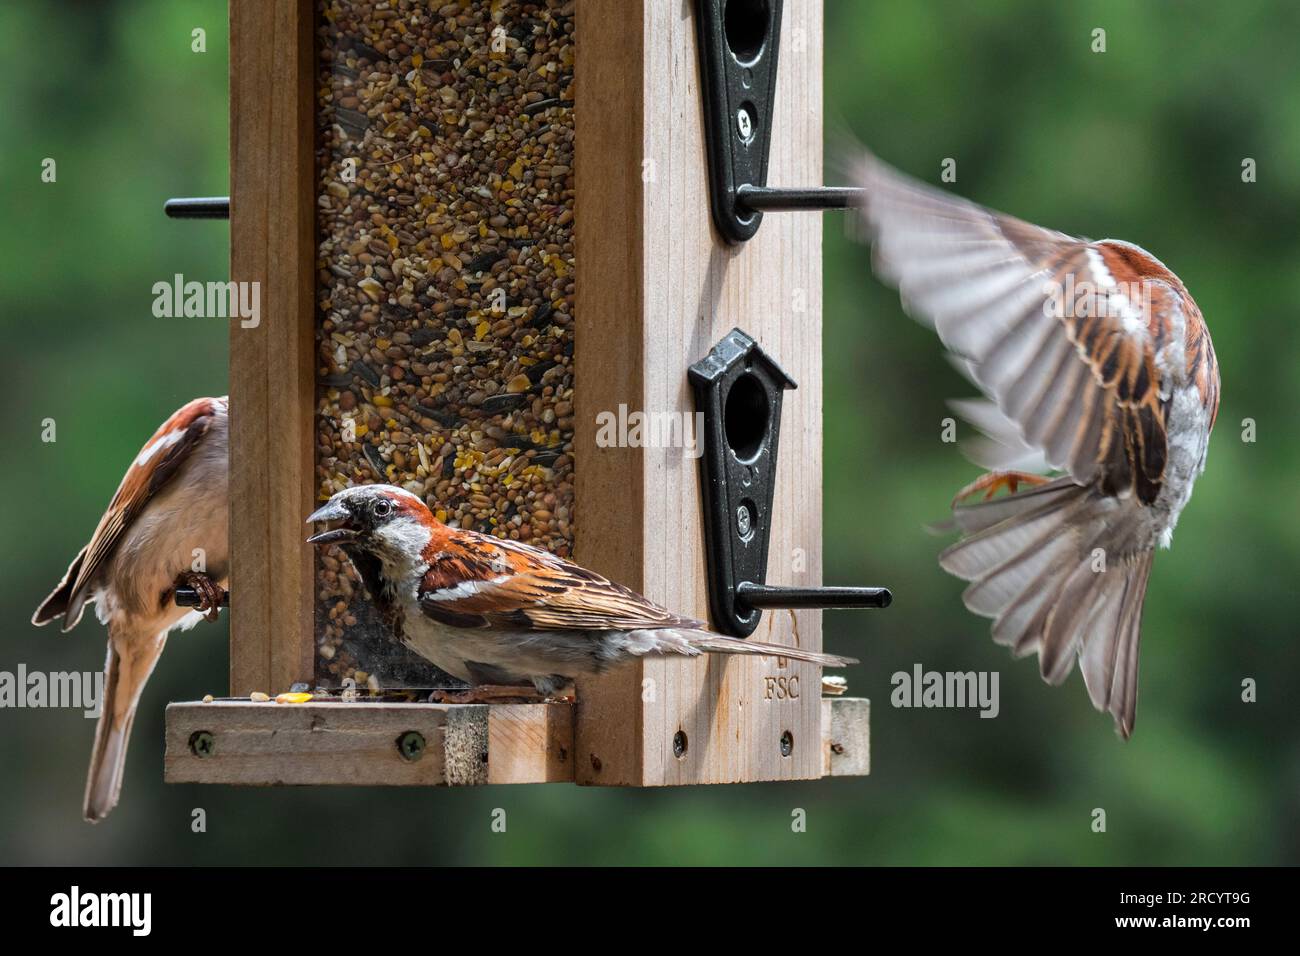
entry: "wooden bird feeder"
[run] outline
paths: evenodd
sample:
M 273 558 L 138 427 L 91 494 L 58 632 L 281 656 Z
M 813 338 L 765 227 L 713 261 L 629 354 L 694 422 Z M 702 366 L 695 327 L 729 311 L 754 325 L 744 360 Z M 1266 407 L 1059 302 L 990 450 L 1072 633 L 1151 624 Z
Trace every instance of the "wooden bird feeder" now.
M 633 415 L 694 426 L 697 398 L 688 374 L 737 328 L 732 356 L 748 364 L 750 341 L 779 392 L 770 456 L 717 473 L 768 481 L 773 502 L 739 518 L 738 549 L 761 520 L 767 560 L 748 572 L 756 640 L 819 650 L 822 517 L 821 217 L 773 214 L 746 238 L 719 229 L 730 187 L 710 186 L 732 102 L 702 79 L 721 56 L 740 83 L 768 84 L 738 128 L 737 155 L 761 140 L 767 153 L 758 183 L 822 182 L 822 0 L 735 0 L 691 5 L 642 0 L 231 0 L 231 280 L 261 283 L 263 319 L 255 329 L 231 323 L 231 699 L 169 705 L 165 779 L 181 783 L 415 785 L 550 782 L 635 786 L 811 779 L 868 772 L 868 701 L 823 696 L 820 668 L 779 658 L 650 659 L 577 686 L 574 703 L 428 704 L 428 689 L 449 681 L 388 637 L 341 555 L 313 553 L 303 519 L 322 500 L 345 485 L 383 480 L 417 491 L 446 521 L 547 546 L 681 613 L 712 621 L 709 526 L 712 481 L 697 451 L 600 428 Z M 249 700 L 301 684 L 330 692 L 302 705 Z M 695 381 L 726 389 L 755 369 L 722 365 Z M 723 391 L 716 402 L 725 415 L 770 414 Z M 766 577 L 803 599 L 772 599 Z M 743 464 L 729 420 L 720 433 Z

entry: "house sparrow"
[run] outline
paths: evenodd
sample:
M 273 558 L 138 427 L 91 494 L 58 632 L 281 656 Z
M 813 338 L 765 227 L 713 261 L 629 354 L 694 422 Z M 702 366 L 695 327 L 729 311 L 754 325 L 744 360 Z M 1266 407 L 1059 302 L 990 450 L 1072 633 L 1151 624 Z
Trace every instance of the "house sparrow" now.
M 90 540 L 73 561 L 59 584 L 36 611 L 31 623 L 40 626 L 62 617 L 64 633 L 77 624 L 88 601 L 96 603 L 96 614 L 109 630 L 104 691 L 82 809 L 86 820 L 97 823 L 118 803 L 131 727 L 140 696 L 173 628 L 189 629 L 205 616 L 215 620 L 228 575 L 228 403 L 225 397 L 194 399 L 172 415 L 152 436 L 133 461 Z M 195 588 L 203 601 L 196 611 L 175 606 L 173 596 L 179 584 Z M 205 572 L 192 570 L 198 554 L 204 555 Z
M 852 659 L 713 634 L 703 622 L 677 616 L 629 589 L 544 550 L 511 540 L 448 527 L 437 520 L 418 497 L 392 485 L 369 485 L 341 490 L 307 520 L 337 524 L 306 539 L 314 545 L 339 544 L 349 557 L 396 638 L 441 669 L 470 684 L 501 687 L 531 683 L 539 695 L 552 697 L 576 677 L 588 676 L 647 655 L 697 656 L 703 652 L 778 656 L 832 667 L 856 663 Z
M 912 180 L 868 153 L 857 165 L 856 178 L 865 191 L 863 215 L 879 277 L 898 288 L 907 312 L 934 328 L 962 370 L 989 400 L 954 403 L 985 435 L 972 457 L 991 472 L 959 492 L 952 510 L 962 538 L 939 558 L 944 569 L 971 583 L 962 596 L 969 610 L 994 619 L 993 638 L 1020 656 L 1037 651 L 1042 677 L 1053 685 L 1065 681 L 1077 657 L 1093 705 L 1112 714 L 1119 735 L 1129 738 L 1135 718 L 1140 620 L 1154 549 L 1165 546 L 1204 466 L 1220 395 L 1219 370 L 1206 324 L 1184 285 L 1161 261 L 1133 244 L 1116 240 L 1089 241 L 1034 226 Z M 1064 472 L 1050 481 L 1036 471 Z M 962 504 L 981 491 L 986 501 Z

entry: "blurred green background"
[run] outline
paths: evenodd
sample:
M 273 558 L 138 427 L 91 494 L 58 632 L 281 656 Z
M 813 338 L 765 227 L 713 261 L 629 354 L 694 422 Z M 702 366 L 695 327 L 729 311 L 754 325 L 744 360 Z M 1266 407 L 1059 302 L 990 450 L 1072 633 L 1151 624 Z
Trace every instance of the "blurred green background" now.
M 1300 654 L 1296 649 L 1300 539 L 1296 385 L 1300 370 L 1300 175 L 1299 7 L 1290 2 L 1107 2 L 826 0 L 827 124 L 850 130 L 898 167 L 933 181 L 945 156 L 956 159 L 960 194 L 1076 235 L 1125 237 L 1152 250 L 1185 280 L 1210 322 L 1222 368 L 1224 399 L 1205 477 L 1152 577 L 1144 625 L 1140 711 L 1134 740 L 1121 744 L 1075 675 L 1061 690 L 1042 685 L 1034 661 L 1015 662 L 960 605 L 961 584 L 936 567 L 943 541 L 921 530 L 976 471 L 938 437 L 948 398 L 971 390 L 945 363 L 933 335 L 903 318 L 895 294 L 874 283 L 836 215 L 826 215 L 826 561 L 828 583 L 888 584 L 898 597 L 887 613 L 827 615 L 828 647 L 864 657 L 848 674 L 852 693 L 873 699 L 872 776 L 863 780 L 642 792 L 552 787 L 443 790 L 194 788 L 161 784 L 162 703 L 225 690 L 225 623 L 174 637 L 137 720 L 123 803 L 105 825 L 92 828 L 78 819 L 92 723 L 71 710 L 0 710 L 0 863 L 466 863 L 1235 864 L 1300 862 Z M 226 325 L 219 320 L 153 318 L 151 284 L 163 277 L 225 278 L 228 234 L 224 223 L 169 223 L 160 212 L 164 196 L 227 192 L 226 0 L 9 1 L 0 6 L 0 55 L 11 84 L 0 114 L 0 305 L 10 411 L 0 419 L 4 485 L 0 669 L 89 670 L 102 665 L 104 631 L 89 619 L 70 635 L 32 629 L 27 618 L 90 532 L 126 462 L 161 419 L 186 398 L 226 391 Z M 1001 718 L 981 721 L 973 711 L 891 709 L 889 676 L 918 662 L 931 669 L 1001 671 Z M 208 810 L 208 833 L 190 833 L 191 808 Z M 1259 703 L 1239 701 L 1244 677 L 1259 681 Z M 43 158 L 57 159 L 57 184 L 39 182 Z M 193 28 L 207 29 L 208 53 L 190 52 Z M 808 810 L 807 833 L 791 833 L 792 808 Z M 494 807 L 508 810 L 508 832 L 490 832 Z M 1107 53 L 1091 53 L 1093 28 L 1107 29 Z M 1241 182 L 1244 157 L 1258 161 L 1258 183 Z M 56 419 L 58 442 L 40 442 L 42 419 Z M 1242 419 L 1257 420 L 1258 442 L 1241 442 Z M 1107 833 L 1091 832 L 1091 811 L 1107 810 Z

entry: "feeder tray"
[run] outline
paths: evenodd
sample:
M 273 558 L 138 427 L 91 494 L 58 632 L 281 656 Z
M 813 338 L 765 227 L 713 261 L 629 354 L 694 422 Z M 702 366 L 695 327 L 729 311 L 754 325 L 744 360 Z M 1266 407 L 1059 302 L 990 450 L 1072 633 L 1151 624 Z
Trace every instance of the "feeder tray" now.
M 440 786 L 576 782 L 583 755 L 574 748 L 574 705 L 567 703 L 507 704 L 463 704 L 344 702 L 289 704 L 228 700 L 169 704 L 166 715 L 165 777 L 168 782 L 237 785 L 329 785 Z M 821 701 L 821 776 L 861 776 L 869 772 L 869 701 L 841 697 Z M 774 752 L 790 745 L 779 738 L 771 742 Z M 676 744 L 689 752 L 689 740 Z

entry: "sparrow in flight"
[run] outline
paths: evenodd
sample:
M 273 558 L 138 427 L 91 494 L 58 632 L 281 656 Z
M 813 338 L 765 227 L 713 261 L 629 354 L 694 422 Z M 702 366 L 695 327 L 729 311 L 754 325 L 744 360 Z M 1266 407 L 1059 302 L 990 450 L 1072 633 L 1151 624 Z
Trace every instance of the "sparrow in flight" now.
M 961 539 L 940 556 L 941 567 L 970 583 L 962 598 L 972 612 L 993 619 L 992 636 L 1020 656 L 1037 652 L 1042 676 L 1050 684 L 1063 683 L 1077 660 L 1095 708 L 1112 714 L 1119 735 L 1128 739 L 1134 727 L 1141 613 L 1155 547 L 1168 547 L 1176 523 L 1203 469 L 1220 398 L 1220 374 L 1206 323 L 1182 281 L 1155 257 L 1127 241 L 1081 239 L 1015 219 L 914 180 L 867 153 L 856 165 L 856 183 L 866 191 L 862 213 L 878 277 L 898 289 L 907 313 L 935 329 L 961 371 L 982 391 L 986 399 L 953 403 L 985 436 L 972 448 L 975 462 L 992 471 L 958 493 L 952 508 Z M 985 501 L 964 503 L 982 491 Z
M 118 803 L 131 727 L 142 691 L 163 650 L 169 631 L 190 628 L 205 616 L 215 620 L 228 574 L 228 433 L 227 398 L 197 398 L 179 409 L 151 436 L 131 464 L 89 542 L 73 560 L 62 580 L 36 611 L 31 622 L 39 627 L 62 617 L 64 633 L 78 624 L 87 603 L 93 603 L 109 634 L 104 689 L 84 799 L 83 816 L 92 823 L 103 819 Z M 175 606 L 174 591 L 180 584 L 195 588 L 202 601 L 197 610 Z M 204 558 L 205 572 L 193 571 L 197 556 Z
M 438 521 L 419 497 L 392 485 L 368 485 L 341 490 L 307 519 L 309 523 L 328 522 L 333 526 L 306 539 L 314 545 L 338 544 L 348 556 L 395 638 L 446 672 L 492 695 L 497 689 L 532 684 L 538 694 L 552 698 L 576 677 L 585 677 L 648 655 L 696 656 L 707 653 L 777 656 L 831 667 L 857 663 L 853 659 L 714 634 L 703 622 L 678 616 L 629 589 L 547 551 L 512 540 L 449 527 Z

